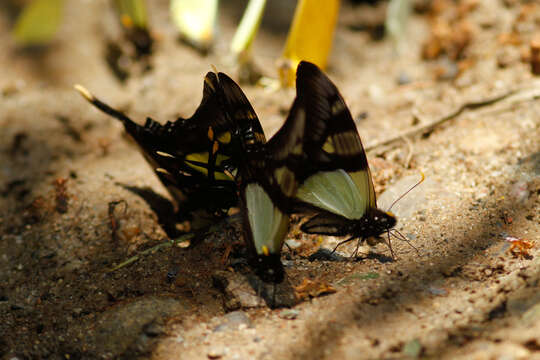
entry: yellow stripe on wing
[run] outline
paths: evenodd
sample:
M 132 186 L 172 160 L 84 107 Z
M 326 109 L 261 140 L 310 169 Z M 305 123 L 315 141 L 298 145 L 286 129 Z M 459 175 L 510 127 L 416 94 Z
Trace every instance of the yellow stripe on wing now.
M 208 164 L 208 160 L 209 156 L 208 152 L 203 152 L 201 153 L 196 153 L 188 154 L 185 158 L 185 162 L 187 165 L 203 174 L 203 175 L 208 176 L 208 168 L 201 164 Z M 231 180 L 231 178 L 226 174 L 222 172 L 216 171 L 214 174 L 216 180 Z M 222 155 L 218 154 L 216 158 L 216 165 L 219 166 L 223 161 L 228 159 L 229 157 Z

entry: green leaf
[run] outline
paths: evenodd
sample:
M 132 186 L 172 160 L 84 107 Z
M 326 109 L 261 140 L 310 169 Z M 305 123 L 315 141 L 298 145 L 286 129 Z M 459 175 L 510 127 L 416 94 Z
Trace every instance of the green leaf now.
M 266 3 L 266 0 L 250 0 L 231 43 L 231 52 L 238 57 L 249 52 L 252 43 L 257 33 L 262 17 Z
M 414 358 L 418 358 L 420 355 L 422 350 L 422 346 L 419 340 L 417 339 L 413 339 L 404 345 L 403 350 L 403 352 L 406 356 Z
M 144 0 L 116 0 L 116 4 L 120 15 L 122 24 L 127 27 L 134 27 L 146 29 L 148 25 L 148 17 L 146 9 Z
M 17 43 L 24 46 L 39 45 L 49 42 L 54 36 L 60 24 L 62 14 L 63 0 L 35 0 L 25 7 L 19 16 L 15 25 L 13 34 Z

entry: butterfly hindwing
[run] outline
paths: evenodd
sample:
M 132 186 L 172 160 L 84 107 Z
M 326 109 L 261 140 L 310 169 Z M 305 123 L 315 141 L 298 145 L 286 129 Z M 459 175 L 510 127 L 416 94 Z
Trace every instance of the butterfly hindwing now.
M 315 234 L 335 236 L 344 236 L 348 235 L 348 227 L 347 229 L 348 222 L 341 217 L 330 213 L 326 213 L 322 214 L 318 214 L 312 217 L 301 225 L 301 230 L 306 233 L 311 234 Z
M 259 276 L 267 282 L 279 282 L 283 279 L 284 273 L 280 259 L 280 254 L 289 226 L 289 215 L 292 199 L 296 193 L 298 183 L 293 169 L 297 163 L 296 157 L 301 155 L 303 134 L 305 125 L 305 110 L 298 98 L 293 105 L 289 115 L 281 129 L 264 146 L 247 153 L 245 167 L 241 172 L 242 183 L 240 189 L 242 210 L 244 217 L 244 233 L 252 253 L 252 262 Z

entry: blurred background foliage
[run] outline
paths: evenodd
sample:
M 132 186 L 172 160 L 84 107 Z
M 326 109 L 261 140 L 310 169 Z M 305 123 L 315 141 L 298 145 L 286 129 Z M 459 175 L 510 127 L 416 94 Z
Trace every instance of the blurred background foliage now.
M 267 0 L 250 0 L 245 3 L 245 9 L 228 49 L 232 60 L 238 65 L 240 82 L 271 84 L 278 86 L 293 86 L 297 64 L 302 60 L 308 60 L 325 69 L 332 46 L 332 42 L 339 12 L 341 0 L 298 0 L 291 21 L 282 54 L 276 54 L 277 73 L 280 82 L 264 80 L 254 64 L 256 55 L 251 52 L 267 4 Z M 145 62 L 153 49 L 154 37 L 148 15 L 148 7 L 152 7 L 152 2 L 143 0 L 110 0 L 111 8 L 115 10 L 119 25 L 132 48 L 127 50 L 123 46 L 116 43 L 108 44 L 107 61 L 120 80 L 125 80 L 129 74 L 127 62 Z M 201 53 L 206 54 L 213 51 L 215 43 L 219 41 L 217 21 L 220 9 L 219 0 L 170 0 L 170 20 L 176 27 L 180 38 L 184 44 L 191 46 Z M 56 33 L 62 22 L 62 10 L 65 0 L 35 0 L 29 1 L 9 0 L 11 8 L 19 9 L 13 28 L 13 38 L 20 47 L 43 47 L 53 42 Z M 388 0 L 384 32 L 391 37 L 398 54 L 400 39 L 404 36 L 411 5 L 409 0 Z M 364 3 L 373 4 L 386 1 L 368 0 L 349 0 L 353 3 Z

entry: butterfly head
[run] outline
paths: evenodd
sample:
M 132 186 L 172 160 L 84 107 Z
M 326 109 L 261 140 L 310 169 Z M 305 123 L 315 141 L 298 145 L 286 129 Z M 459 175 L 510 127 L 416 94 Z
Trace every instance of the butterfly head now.
M 359 221 L 354 222 L 353 229 L 350 230 L 349 233 L 357 235 L 357 237 L 365 239 L 373 238 L 372 242 L 375 243 L 381 242 L 375 240 L 380 238 L 380 235 L 390 230 L 396 225 L 397 221 L 396 217 L 390 212 L 383 211 L 374 207 Z
M 371 222 L 374 232 L 378 232 L 380 234 L 387 231 L 391 229 L 396 225 L 397 221 L 396 217 L 393 213 L 376 209 L 371 210 Z

